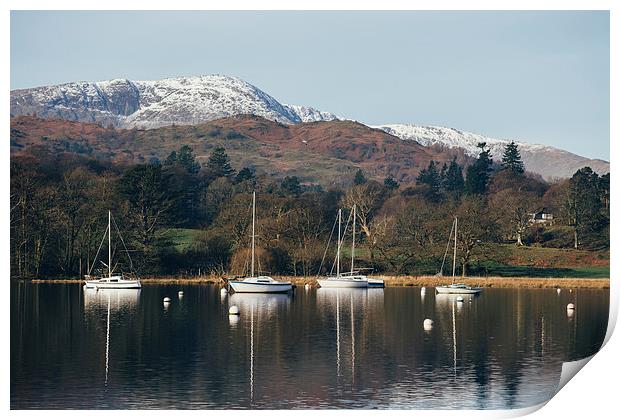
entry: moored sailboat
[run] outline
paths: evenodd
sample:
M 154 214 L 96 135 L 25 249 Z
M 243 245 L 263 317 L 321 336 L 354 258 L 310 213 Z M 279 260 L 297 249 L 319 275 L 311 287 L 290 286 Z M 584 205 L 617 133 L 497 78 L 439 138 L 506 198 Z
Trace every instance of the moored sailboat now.
M 137 279 L 125 278 L 124 274 L 117 275 L 113 275 L 112 259 L 111 230 L 112 220 L 111 211 L 108 211 L 108 226 L 106 231 L 104 234 L 104 240 L 107 233 L 108 239 L 108 262 L 107 267 L 108 275 L 97 279 L 91 279 L 90 274 L 86 276 L 85 285 L 86 288 L 102 289 L 141 289 L 141 282 Z M 99 250 L 94 260 L 96 261 Z M 120 232 L 118 232 L 119 236 L 120 238 Z
M 352 250 L 351 271 L 348 273 L 340 273 L 340 259 L 342 240 L 343 235 L 341 235 L 342 213 L 340 208 L 338 212 L 338 233 L 337 250 L 335 263 L 336 269 L 336 275 L 323 278 L 318 278 L 317 281 L 322 288 L 364 288 L 368 287 L 368 280 L 366 276 L 355 273 L 354 268 L 355 230 L 355 204 L 353 207 L 353 235 Z
M 476 294 L 481 293 L 482 289 L 469 286 L 459 283 L 455 283 L 456 267 L 457 238 L 458 220 L 456 216 L 453 224 L 454 234 L 454 244 L 453 257 L 452 284 L 448 285 L 441 286 L 437 286 L 435 289 L 437 293 L 454 294 Z
M 252 212 L 252 227 L 251 250 L 251 267 L 250 276 L 240 280 L 229 280 L 228 283 L 233 291 L 239 293 L 285 293 L 292 290 L 292 283 L 277 281 L 270 277 L 261 275 L 255 276 L 255 230 L 256 208 L 256 193 L 253 191 Z

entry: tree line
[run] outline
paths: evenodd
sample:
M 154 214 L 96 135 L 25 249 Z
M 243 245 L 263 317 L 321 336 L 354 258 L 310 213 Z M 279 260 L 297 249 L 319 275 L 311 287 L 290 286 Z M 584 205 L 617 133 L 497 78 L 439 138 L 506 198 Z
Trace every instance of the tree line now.
M 252 167 L 233 168 L 224 148 L 215 149 L 204 164 L 199 163 L 190 146 L 183 145 L 161 162 L 124 166 L 68 154 L 58 155 L 41 153 L 12 158 L 10 195 L 11 273 L 14 278 L 75 277 L 94 272 L 102 265 L 94 260 L 107 224 L 107 211 L 111 209 L 135 269 L 141 276 L 210 273 L 243 273 L 248 261 L 251 192 L 257 191 L 258 251 L 263 271 L 275 274 L 314 275 L 323 267 L 325 249 L 338 208 L 357 206 L 360 260 L 379 271 L 401 274 L 437 270 L 441 262 L 454 216 L 458 216 L 459 273 L 468 274 L 477 272 L 471 262 L 495 244 L 535 245 L 563 248 L 609 249 L 609 174 L 600 176 L 587 167 L 577 171 L 571 179 L 549 183 L 525 171 L 516 143 L 509 143 L 500 159 L 495 163 L 487 145 L 480 142 L 478 158 L 465 169 L 455 159 L 442 165 L 432 161 L 421 170 L 414 185 L 401 185 L 390 175 L 381 182 L 367 178 L 361 169 L 350 176 L 345 188 L 325 190 L 319 185 L 304 185 L 294 176 L 279 177 L 255 173 Z M 554 215 L 553 226 L 532 223 L 532 213 L 542 209 Z M 131 269 L 119 242 L 114 244 L 113 252 L 120 271 Z

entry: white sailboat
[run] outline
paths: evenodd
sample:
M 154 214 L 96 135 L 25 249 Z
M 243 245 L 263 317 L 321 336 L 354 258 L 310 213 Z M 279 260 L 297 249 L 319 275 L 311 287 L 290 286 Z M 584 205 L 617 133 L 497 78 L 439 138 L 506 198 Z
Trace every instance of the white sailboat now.
M 113 275 L 111 243 L 111 221 L 112 219 L 110 210 L 108 213 L 108 226 L 106 231 L 104 234 L 104 240 L 106 232 L 108 237 L 108 262 L 107 267 L 109 276 L 98 279 L 91 280 L 88 274 L 85 283 L 85 288 L 104 289 L 137 289 L 141 288 L 141 284 L 139 280 L 135 279 L 128 279 L 123 276 L 125 275 Z M 94 260 L 96 261 L 99 250 Z
M 356 206 L 354 203 L 353 208 L 353 213 L 352 236 L 352 240 L 351 263 L 351 275 L 357 274 L 354 270 L 355 247 L 356 231 L 355 229 L 356 225 Z M 358 273 L 362 269 L 358 269 L 357 275 L 362 277 L 366 279 L 368 284 L 368 288 L 384 288 L 384 280 L 376 278 L 372 278 L 365 275 Z
M 342 241 L 341 229 L 342 217 L 342 210 L 339 208 L 338 215 L 338 235 L 336 261 L 335 260 L 336 270 L 336 276 L 332 276 L 324 278 L 318 278 L 317 281 L 322 288 L 368 288 L 368 281 L 367 277 L 359 274 L 356 274 L 353 269 L 354 259 L 355 235 L 355 228 L 353 227 L 353 240 L 352 250 L 351 273 L 340 273 L 340 257 Z M 354 221 L 353 226 L 355 225 L 355 204 L 353 207 L 354 216 Z
M 292 290 L 292 283 L 277 281 L 268 276 L 255 276 L 255 222 L 256 193 L 253 191 L 252 214 L 251 265 L 250 277 L 247 277 L 242 280 L 229 280 L 228 283 L 233 291 L 239 293 L 285 293 Z
M 457 294 L 476 294 L 480 293 L 483 289 L 471 287 L 464 284 L 458 284 L 454 282 L 455 278 L 456 270 L 456 262 L 457 240 L 458 219 L 455 216 L 455 220 L 453 225 L 454 229 L 454 246 L 453 257 L 452 284 L 448 285 L 440 286 L 435 287 L 436 293 Z

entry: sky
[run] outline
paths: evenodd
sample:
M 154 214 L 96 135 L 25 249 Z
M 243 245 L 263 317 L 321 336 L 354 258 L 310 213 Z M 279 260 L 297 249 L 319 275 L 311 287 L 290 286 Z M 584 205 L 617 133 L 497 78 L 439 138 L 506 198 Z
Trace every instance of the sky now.
M 444 126 L 485 135 L 556 146 L 587 157 L 609 160 L 610 147 L 609 122 L 609 12 L 566 11 L 434 12 L 409 11 L 279 12 L 227 12 L 205 11 L 180 12 L 40 11 L 12 11 L 11 16 L 11 90 L 74 81 L 94 81 L 121 78 L 144 80 L 218 73 L 240 77 L 284 103 L 306 105 L 369 124 L 407 123 Z

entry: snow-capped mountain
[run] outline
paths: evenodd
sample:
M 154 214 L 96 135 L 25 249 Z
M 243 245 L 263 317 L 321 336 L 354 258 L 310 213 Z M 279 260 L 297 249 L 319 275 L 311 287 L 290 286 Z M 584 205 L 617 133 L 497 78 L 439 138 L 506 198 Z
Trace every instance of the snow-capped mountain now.
M 410 124 L 389 124 L 378 126 L 372 126 L 407 141 L 415 141 L 425 146 L 437 145 L 448 148 L 462 148 L 469 156 L 476 157 L 481 150 L 476 146 L 484 141 L 490 149 L 494 161 L 499 162 L 507 144 L 514 140 L 492 138 L 477 134 L 450 128 L 431 126 L 421 126 Z M 546 179 L 570 177 L 576 170 L 588 165 L 599 174 L 609 173 L 609 162 L 597 159 L 591 159 L 576 155 L 567 151 L 549 146 L 515 141 L 519 148 L 526 170 L 542 175 Z
M 301 120 L 301 122 L 309 122 L 326 121 L 330 121 L 338 119 L 342 119 L 333 114 L 329 112 L 320 111 L 314 108 L 305 106 L 297 105 L 284 105 L 293 111 Z
M 304 106 L 284 105 L 260 89 L 238 78 L 220 75 L 208 75 L 194 77 L 172 78 L 155 81 L 133 81 L 122 79 L 98 82 L 76 82 L 59 85 L 11 91 L 11 115 L 35 114 L 40 117 L 65 119 L 84 122 L 91 122 L 125 128 L 152 128 L 175 124 L 190 125 L 241 114 L 251 114 L 282 123 L 291 124 L 312 121 L 337 119 L 335 115 Z
M 122 79 L 98 82 L 78 82 L 11 91 L 11 116 L 36 115 L 43 118 L 55 118 L 125 128 L 155 128 L 174 124 L 181 125 L 201 124 L 216 119 L 243 114 L 251 114 L 285 124 L 291 124 L 342 119 L 333 114 L 305 106 L 284 104 L 258 88 L 238 78 L 222 75 L 208 75 L 192 77 L 171 78 L 155 81 L 133 81 Z M 505 146 L 511 140 L 497 139 L 449 128 L 403 124 L 373 126 L 406 141 L 415 141 L 424 146 L 439 145 L 449 148 L 461 148 L 470 156 L 478 156 L 478 142 L 487 142 L 495 160 L 499 161 Z M 557 148 L 519 141 L 519 146 L 526 169 L 545 178 L 568 177 L 581 167 L 589 166 L 599 173 L 609 173 L 609 162 L 585 158 Z

